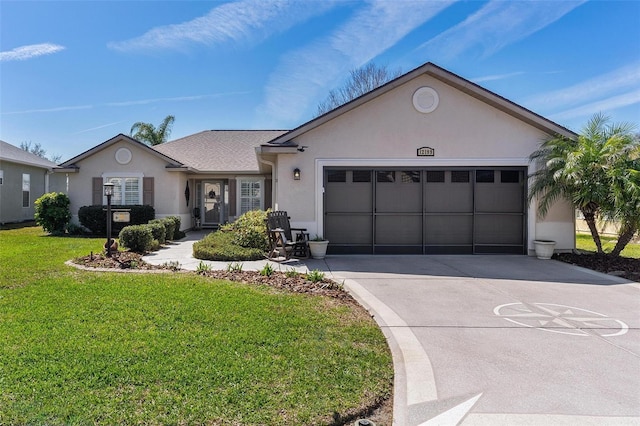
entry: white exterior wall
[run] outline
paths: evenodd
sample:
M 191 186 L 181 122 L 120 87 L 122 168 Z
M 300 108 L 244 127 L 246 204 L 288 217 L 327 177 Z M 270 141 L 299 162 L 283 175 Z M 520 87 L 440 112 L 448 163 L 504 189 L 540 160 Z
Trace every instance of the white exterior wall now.
M 326 166 L 403 166 L 418 167 L 441 166 L 529 166 L 528 157 L 548 135 L 537 129 L 434 78 L 423 75 L 294 139 L 298 145 L 307 147 L 304 152 L 293 154 L 279 154 L 278 159 L 278 208 L 289 212 L 294 226 L 304 226 L 313 234 L 323 234 L 322 168 Z M 567 203 L 560 203 L 552 209 L 543 221 L 538 218 L 533 206 L 528 209 L 528 247 L 533 251 L 533 240 L 537 238 L 553 238 L 557 243 L 556 250 L 569 250 L 575 247 L 573 211 Z M 424 85 L 435 89 L 439 96 L 439 107 L 429 114 L 418 113 L 412 102 L 413 92 Z M 425 146 L 434 148 L 435 157 L 417 157 L 417 149 Z M 297 166 L 301 171 L 301 181 L 293 181 L 293 170 Z
M 93 193 L 92 178 L 101 177 L 106 173 L 141 173 L 143 177 L 154 177 L 154 206 L 156 217 L 160 217 L 172 215 L 180 215 L 182 222 L 183 228 L 190 223 L 184 192 L 186 184 L 186 175 L 182 172 L 171 172 L 166 169 L 167 162 L 138 146 L 125 141 L 119 141 L 105 148 L 101 151 L 81 160 L 75 164 L 80 167 L 78 173 L 69 173 L 68 185 L 73 221 L 78 223 L 78 211 L 80 207 L 92 204 Z M 119 164 L 115 158 L 116 151 L 123 147 L 128 148 L 133 156 L 128 164 Z

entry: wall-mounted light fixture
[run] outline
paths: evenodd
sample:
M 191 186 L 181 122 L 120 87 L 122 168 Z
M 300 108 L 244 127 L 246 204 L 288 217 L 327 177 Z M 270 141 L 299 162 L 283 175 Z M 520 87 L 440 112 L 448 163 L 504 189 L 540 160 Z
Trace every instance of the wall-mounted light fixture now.
M 301 176 L 301 172 L 299 168 L 295 168 L 293 171 L 293 179 L 296 180 L 300 180 Z

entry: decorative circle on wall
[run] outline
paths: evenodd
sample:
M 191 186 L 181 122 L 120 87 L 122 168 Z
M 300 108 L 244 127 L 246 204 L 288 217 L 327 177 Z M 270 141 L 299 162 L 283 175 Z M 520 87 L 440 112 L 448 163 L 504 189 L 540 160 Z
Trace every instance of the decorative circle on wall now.
M 439 97 L 437 93 L 433 88 L 429 87 L 421 87 L 414 92 L 413 99 L 413 104 L 416 110 L 422 113 L 430 113 L 435 110 L 438 106 L 439 102 Z
M 130 150 L 126 148 L 121 148 L 116 151 L 115 156 L 116 161 L 120 164 L 127 164 L 131 161 L 132 157 L 132 154 Z

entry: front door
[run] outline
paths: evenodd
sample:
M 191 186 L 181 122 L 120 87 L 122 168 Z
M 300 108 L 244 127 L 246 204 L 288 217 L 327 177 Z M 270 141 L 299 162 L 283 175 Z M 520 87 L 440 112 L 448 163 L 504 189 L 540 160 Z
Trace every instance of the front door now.
M 203 201 L 202 222 L 203 226 L 212 227 L 217 227 L 225 222 L 227 213 L 225 207 L 226 203 L 225 196 L 226 187 L 223 181 L 206 181 L 201 184 L 203 189 L 202 194 L 204 199 Z

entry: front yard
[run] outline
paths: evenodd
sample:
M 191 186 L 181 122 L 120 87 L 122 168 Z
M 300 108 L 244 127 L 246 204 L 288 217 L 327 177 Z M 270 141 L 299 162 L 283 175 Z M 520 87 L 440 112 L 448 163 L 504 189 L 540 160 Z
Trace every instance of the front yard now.
M 393 372 L 391 356 L 383 335 L 367 313 L 355 305 L 328 297 L 293 294 L 265 286 L 254 286 L 208 278 L 191 273 L 137 274 L 82 271 L 63 265 L 64 261 L 100 250 L 104 239 L 51 237 L 44 235 L 39 227 L 0 231 L 0 423 L 1 424 L 284 424 L 344 424 L 347 419 L 353 420 L 391 395 Z

